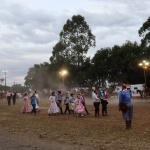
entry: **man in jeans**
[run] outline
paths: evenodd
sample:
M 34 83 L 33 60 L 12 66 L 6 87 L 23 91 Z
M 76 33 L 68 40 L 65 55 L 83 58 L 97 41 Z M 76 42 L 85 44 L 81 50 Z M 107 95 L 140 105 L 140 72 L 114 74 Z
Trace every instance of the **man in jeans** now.
M 126 129 L 131 129 L 132 118 L 133 114 L 133 105 L 131 103 L 131 95 L 129 91 L 127 90 L 125 85 L 122 86 L 122 91 L 119 96 L 119 110 L 121 110 L 121 106 L 123 105 L 128 106 L 125 108 L 128 108 L 124 111 L 122 111 L 122 115 L 124 120 L 126 124 Z

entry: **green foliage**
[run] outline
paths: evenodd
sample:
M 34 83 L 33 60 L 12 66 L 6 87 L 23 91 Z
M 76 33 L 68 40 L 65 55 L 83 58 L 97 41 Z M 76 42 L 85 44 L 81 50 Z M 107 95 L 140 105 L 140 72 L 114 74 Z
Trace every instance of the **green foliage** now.
M 65 51 L 66 55 L 70 57 L 71 59 L 71 63 L 80 66 L 82 65 L 85 59 L 86 58 L 84 54 L 86 54 L 89 48 L 93 46 L 95 46 L 95 37 L 92 33 L 91 30 L 85 21 L 84 17 L 80 16 L 82 15 L 72 16 L 72 20 L 67 20 L 66 24 L 64 25 L 63 29 L 60 34 L 60 42 L 66 47 Z
M 141 77 L 139 73 L 140 67 L 139 69 L 138 64 L 144 56 L 145 52 L 145 50 L 140 47 L 136 42 L 134 43 L 129 42 L 131 41 L 127 41 L 126 43 L 121 46 L 114 45 L 116 46 L 113 46 L 115 47 L 102 49 L 98 51 L 97 52 L 93 58 L 92 61 L 94 64 L 92 68 L 92 72 L 94 72 L 95 77 L 95 82 L 97 82 L 96 80 L 99 79 L 98 82 L 101 82 L 100 85 L 101 86 L 105 85 L 104 84 L 103 82 L 106 80 L 110 81 L 108 82 L 123 83 L 128 83 L 133 84 L 142 82 Z
M 44 88 L 51 89 L 58 89 L 62 83 L 62 76 L 60 76 L 59 71 L 63 69 L 67 69 L 68 73 L 65 79 L 65 85 L 69 88 L 78 86 L 89 87 L 96 86 L 94 87 L 106 86 L 106 80 L 115 85 L 115 83 L 126 83 L 135 84 L 144 83 L 143 70 L 137 64 L 144 59 L 150 60 L 150 47 L 146 46 L 150 43 L 150 32 L 149 34 L 150 26 L 150 17 L 143 25 L 139 31 L 139 35 L 143 37 L 141 46 L 134 42 L 126 41 L 122 46 L 115 45 L 111 48 L 102 48 L 97 51 L 92 60 L 88 57 L 86 55 L 90 47 L 95 47 L 95 38 L 85 20 L 81 15 L 77 15 L 67 20 L 66 24 L 63 26 L 63 30 L 60 33 L 60 40 L 53 48 L 52 55 L 50 58 L 50 63 L 45 63 L 38 65 L 35 64 L 32 68 L 30 68 L 25 79 L 25 85 L 33 89 L 39 90 Z M 150 74 L 150 73 L 147 69 L 146 74 L 147 78 Z
M 5 80 L 4 78 L 1 78 L 0 81 L 1 85 Z
M 34 89 L 43 89 L 43 87 L 48 88 L 50 86 L 50 82 L 52 82 L 49 77 L 50 77 L 49 73 L 50 69 L 50 65 L 48 63 L 44 63 L 39 65 L 35 64 L 34 67 L 30 68 L 26 77 L 25 78 L 25 84 L 26 86 L 31 88 Z
M 143 25 L 139 30 L 139 36 L 144 38 L 141 39 L 141 43 L 143 47 L 144 45 L 144 47 L 148 45 L 148 43 L 150 47 L 150 17 L 149 17 L 146 22 L 143 23 Z
M 23 86 L 20 84 L 16 84 L 11 87 L 12 91 L 17 91 L 17 93 L 22 93 L 30 91 L 29 90 L 29 88 L 25 86 Z
M 5 85 L 0 85 L 0 91 L 5 91 L 5 92 L 9 90 L 10 88 L 11 90 L 11 87 L 6 85 L 6 88 Z

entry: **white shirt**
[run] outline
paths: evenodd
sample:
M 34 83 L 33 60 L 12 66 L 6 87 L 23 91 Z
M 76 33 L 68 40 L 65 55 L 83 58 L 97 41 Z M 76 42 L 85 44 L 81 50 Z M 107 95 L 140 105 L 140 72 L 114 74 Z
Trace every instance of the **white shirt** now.
M 55 96 L 50 96 L 49 99 L 51 102 L 55 102 Z
M 94 92 L 92 92 L 92 98 L 93 102 L 100 102 L 100 100 Z
M 39 97 L 38 93 L 35 93 L 36 98 L 40 99 L 39 98 Z
M 11 96 L 12 93 L 8 91 L 7 94 L 7 96 Z

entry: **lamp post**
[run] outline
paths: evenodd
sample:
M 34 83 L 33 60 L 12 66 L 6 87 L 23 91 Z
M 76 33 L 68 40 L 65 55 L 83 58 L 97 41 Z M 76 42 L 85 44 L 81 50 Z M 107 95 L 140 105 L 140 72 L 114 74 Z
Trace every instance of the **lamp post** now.
M 62 77 L 63 84 L 62 85 L 62 90 L 64 88 L 64 84 L 65 76 L 67 75 L 67 71 L 66 70 L 62 70 L 61 72 L 60 70 L 60 74 Z
M 6 89 L 6 75 L 7 71 L 3 71 L 5 80 L 5 91 Z
M 148 68 L 149 64 L 150 63 L 144 60 L 140 63 L 139 62 L 139 66 L 143 68 L 144 72 L 144 74 L 145 86 L 146 88 L 146 69 Z

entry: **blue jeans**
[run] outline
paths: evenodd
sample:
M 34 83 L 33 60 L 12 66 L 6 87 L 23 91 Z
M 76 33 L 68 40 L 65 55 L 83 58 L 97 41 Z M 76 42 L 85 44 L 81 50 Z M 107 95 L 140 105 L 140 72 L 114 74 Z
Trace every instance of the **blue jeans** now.
M 133 114 L 133 106 L 130 102 L 128 105 L 127 103 L 128 109 L 129 110 L 125 113 L 122 113 L 122 114 L 124 121 L 128 121 L 132 120 Z
M 36 104 L 32 104 L 32 108 L 33 106 L 31 113 L 33 113 L 33 111 L 35 115 L 36 113 Z

